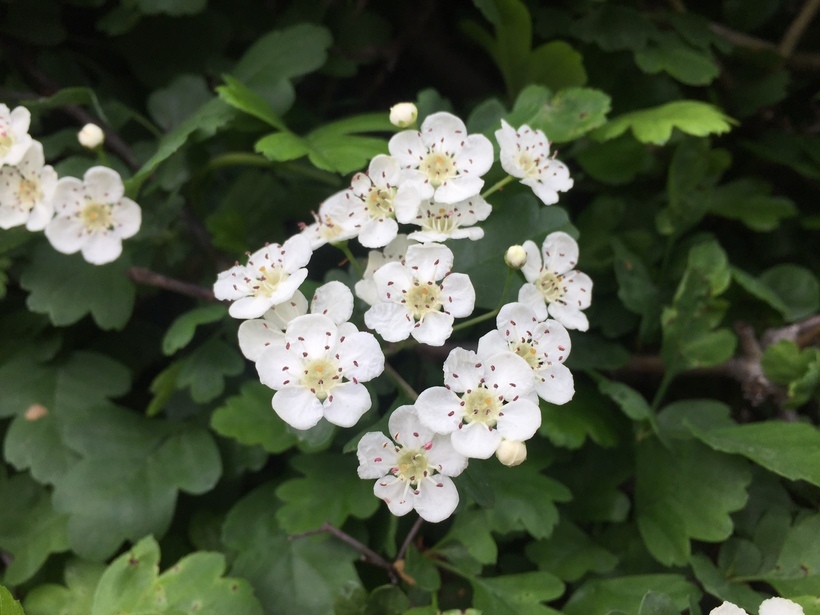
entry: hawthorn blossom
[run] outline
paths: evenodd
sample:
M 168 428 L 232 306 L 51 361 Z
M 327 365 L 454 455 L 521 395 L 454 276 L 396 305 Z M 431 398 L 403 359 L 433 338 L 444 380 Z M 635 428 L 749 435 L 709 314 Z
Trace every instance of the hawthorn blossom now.
M 255 362 L 266 348 L 275 343 L 283 343 L 288 323 L 297 317 L 308 313 L 308 301 L 301 292 L 296 291 L 290 300 L 274 306 L 264 314 L 262 318 L 246 320 L 240 324 L 238 332 L 239 346 L 245 357 Z M 353 295 L 346 285 L 337 281 L 331 281 L 317 289 L 311 301 L 310 313 L 327 315 L 335 324 L 340 325 L 350 319 L 353 311 Z
M 28 133 L 31 116 L 29 110 L 24 107 L 19 106 L 10 111 L 6 104 L 0 104 L 0 168 L 4 165 L 16 165 L 21 161 L 32 142 L 32 138 Z
M 495 453 L 497 458 L 502 465 L 513 467 L 519 465 L 525 461 L 527 457 L 527 450 L 526 446 L 523 442 L 504 439 L 503 438 Z
M 384 265 L 390 262 L 403 262 L 409 245 L 416 245 L 415 241 L 409 240 L 406 235 L 400 234 L 385 246 L 383 250 L 371 250 L 368 254 L 368 261 L 362 279 L 356 282 L 354 289 L 357 296 L 368 304 L 373 305 L 380 302 L 375 281 L 373 277 L 375 272 Z
M 531 369 L 525 360 L 510 352 L 503 352 L 486 358 L 462 348 L 455 348 L 444 362 L 444 387 L 432 387 L 422 392 L 416 401 L 416 406 L 421 423 L 438 434 L 451 434 L 452 444 L 456 451 L 468 457 L 486 459 L 494 454 L 503 440 L 523 441 L 532 437 L 541 423 L 541 415 L 533 389 L 533 379 Z
M 421 182 L 422 198 L 448 204 L 456 203 L 479 194 L 484 183 L 481 178 L 492 166 L 494 156 L 491 142 L 481 134 L 468 135 L 463 121 L 450 113 L 440 112 L 428 116 L 422 124 L 420 132 L 409 130 L 398 133 L 391 138 L 388 145 L 389 153 L 398 160 L 408 179 Z
M 116 260 L 122 252 L 122 240 L 135 236 L 141 225 L 141 209 L 135 202 L 124 196 L 124 187 L 120 175 L 108 167 L 95 166 L 86 171 L 82 181 L 73 177 L 64 177 L 57 182 L 53 197 L 54 217 L 45 228 L 45 235 L 56 250 L 66 254 L 72 254 L 81 251 L 85 260 L 98 266 Z
M 282 343 L 271 345 L 259 355 L 256 366 L 262 383 L 276 391 L 272 400 L 273 410 L 286 422 L 294 428 L 304 430 L 314 426 L 324 417 L 331 423 L 345 427 L 352 427 L 371 406 L 370 394 L 363 384 L 381 374 L 384 368 L 384 356 L 373 334 L 358 331 L 352 323 L 337 324 L 329 317 L 322 314 L 308 314 L 294 318 L 288 323 Z
M 373 274 L 380 302 L 372 306 L 365 314 L 365 323 L 387 341 L 392 342 L 400 341 L 412 335 L 417 341 L 433 346 L 441 346 L 451 334 L 455 317 L 464 317 L 472 313 L 475 302 L 475 292 L 467 274 L 452 273 L 453 253 L 440 243 L 408 246 L 404 261 L 387 263 Z
M 46 165 L 42 145 L 38 142 L 34 141 L 16 165 L 8 165 L 0 167 L 0 228 L 7 229 L 24 224 L 29 231 L 42 231 L 51 220 L 53 215 L 53 206 L 52 201 L 58 178 L 57 174 L 51 166 Z
M 539 322 L 534 311 L 528 306 L 522 303 L 510 303 L 502 307 L 496 319 L 497 329 L 489 332 L 479 339 L 478 352 L 479 356 L 488 356 L 507 351 L 512 352 L 525 360 L 531 369 L 534 377 L 535 390 L 539 397 L 553 404 L 566 404 L 574 395 L 574 379 L 569 369 L 563 364 L 570 352 L 571 342 L 566 328 L 557 321 L 549 319 L 543 322 Z
M 449 438 L 435 434 L 420 423 L 414 406 L 407 405 L 397 408 L 389 418 L 388 426 L 393 441 L 377 431 L 366 433 L 359 442 L 357 452 L 359 463 L 358 474 L 361 479 L 377 479 L 374 488 L 374 495 L 386 502 L 393 515 L 402 516 L 414 509 L 426 521 L 435 523 L 444 520 L 454 512 L 459 500 L 458 492 L 451 478 L 459 475 L 467 466 L 468 460 L 454 450 Z
M 501 120 L 502 128 L 494 132 L 500 147 L 500 161 L 503 168 L 509 175 L 521 179 L 521 183 L 530 187 L 538 198 L 547 206 L 559 201 L 558 192 L 568 191 L 573 185 L 573 181 L 569 176 L 568 168 L 561 162 L 550 156 L 550 144 L 543 131 L 531 129 L 528 125 L 523 125 L 516 131 L 506 121 Z
M 764 600 L 759 607 L 759 615 L 804 615 L 804 610 L 800 605 L 790 600 L 777 597 Z M 709 615 L 748 615 L 745 610 L 725 600 L 719 607 L 711 610 Z
M 357 236 L 358 229 L 347 223 L 350 215 L 350 188 L 332 195 L 320 204 L 318 213 L 313 211 L 314 223 L 302 226 L 301 234 L 309 240 L 311 249 L 315 250 L 328 243 L 341 242 Z
M 351 188 L 348 194 L 350 212 L 347 224 L 357 232 L 359 242 L 365 247 L 376 248 L 385 246 L 396 237 L 398 230 L 398 222 L 407 223 L 412 221 L 418 209 L 421 199 L 418 186 L 412 182 L 402 181 L 401 171 L 398 161 L 394 158 L 384 155 L 377 155 L 370 163 L 367 173 L 358 173 L 351 179 Z
M 213 288 L 216 299 L 233 301 L 229 311 L 231 317 L 243 319 L 258 318 L 275 305 L 289 300 L 307 277 L 306 266 L 312 255 L 309 241 L 303 235 L 295 235 L 282 244 L 270 244 L 250 255 L 247 265 L 237 265 L 220 273 Z
M 473 226 L 476 222 L 485 220 L 491 212 L 492 208 L 479 194 L 468 199 L 448 205 L 429 200 L 423 201 L 413 222 L 421 227 L 421 230 L 410 233 L 409 238 L 423 243 L 444 241 L 448 239 L 468 238 L 474 241 L 480 239 L 485 235 L 483 229 Z
M 524 284 L 519 292 L 518 300 L 528 305 L 533 309 L 539 321 L 546 320 L 548 314 L 567 328 L 587 331 L 589 324 L 586 315 L 581 312 L 591 304 L 592 280 L 585 274 L 573 269 L 577 262 L 579 253 L 578 246 L 574 239 L 564 232 L 553 232 L 546 237 L 540 253 L 535 243 L 527 240 L 523 245 L 527 253 L 527 262 L 521 269 L 528 283 Z

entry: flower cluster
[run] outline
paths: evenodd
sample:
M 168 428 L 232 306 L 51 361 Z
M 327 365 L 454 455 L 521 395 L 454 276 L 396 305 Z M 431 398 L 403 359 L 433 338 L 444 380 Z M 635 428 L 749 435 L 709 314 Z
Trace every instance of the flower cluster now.
M 89 263 L 100 265 L 116 260 L 122 252 L 122 240 L 134 236 L 141 226 L 141 208 L 125 195 L 123 183 L 118 173 L 106 167 L 96 166 L 89 169 L 81 180 L 73 177 L 58 178 L 54 169 L 45 163 L 43 147 L 28 134 L 31 117 L 29 111 L 22 106 L 10 111 L 6 105 L 0 103 L 0 228 L 6 229 L 24 225 L 29 231 L 44 231 L 47 238 L 57 251 L 67 254 L 80 252 Z M 87 140 L 85 134 L 80 134 L 80 141 Z
M 386 360 L 375 334 L 359 330 L 352 322 L 355 303 L 351 289 L 337 281 L 318 287 L 310 303 L 300 291 L 313 250 L 354 238 L 370 250 L 365 271 L 355 286 L 355 294 L 368 306 L 362 315 L 365 325 L 387 343 L 411 339 L 432 346 L 443 346 L 455 330 L 455 319 L 472 315 L 477 295 L 469 276 L 454 270 L 455 256 L 445 242 L 460 239 L 480 240 L 485 232 L 475 224 L 487 219 L 493 209 L 480 193 L 493 162 L 493 145 L 484 135 L 469 135 L 463 121 L 449 113 L 433 113 L 422 122 L 420 129 L 399 131 L 388 143 L 389 154 L 373 157 L 366 172 L 354 175 L 348 188 L 325 199 L 314 216 L 315 221 L 281 244 L 270 244 L 248 256 L 247 265 L 238 264 L 219 274 L 213 290 L 218 299 L 232 301 L 230 315 L 244 320 L 238 334 L 242 354 L 255 363 L 261 382 L 275 391 L 271 401 L 274 411 L 294 429 L 309 429 L 323 419 L 342 427 L 353 427 L 371 406 L 371 396 L 364 384 L 383 373 Z M 443 364 L 443 385 L 422 391 L 413 405 L 400 406 L 388 419 L 389 437 L 375 431 L 366 433 L 358 443 L 359 477 L 376 480 L 373 491 L 398 516 L 414 510 L 424 519 L 435 523 L 450 516 L 460 500 L 453 480 L 466 468 L 469 458 L 486 459 L 495 455 L 503 465 L 516 465 L 527 459 L 526 443 L 541 426 L 540 400 L 565 405 L 574 396 L 574 378 L 564 363 L 572 348 L 568 330 L 589 328 L 582 310 L 590 305 L 592 280 L 575 269 L 579 248 L 569 234 L 558 232 L 549 234 L 540 249 L 531 240 L 509 250 L 506 262 L 526 278 L 517 300 L 496 310 L 496 328 L 482 336 L 475 351 L 454 347 Z M 503 169 L 532 189 L 544 203 L 550 204 L 573 185 L 566 167 L 548 154 L 549 144 L 542 132 L 524 126 L 516 131 L 504 122 L 497 133 Z M 402 128 L 413 125 L 417 117 L 410 107 L 393 107 L 391 121 Z
M 804 615 L 804 610 L 800 605 L 790 600 L 777 597 L 764 600 L 760 605 L 759 610 L 759 615 Z M 723 603 L 718 607 L 710 611 L 710 615 L 748 615 L 745 610 L 728 601 Z

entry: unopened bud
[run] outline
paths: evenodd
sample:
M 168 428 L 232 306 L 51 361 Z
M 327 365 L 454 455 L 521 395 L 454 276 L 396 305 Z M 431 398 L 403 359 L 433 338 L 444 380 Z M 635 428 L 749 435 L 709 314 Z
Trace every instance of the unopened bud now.
M 415 104 L 407 102 L 395 104 L 390 110 L 389 120 L 392 124 L 400 128 L 405 128 L 411 126 L 415 123 L 418 116 L 418 111 Z
M 527 452 L 526 445 L 522 442 L 518 441 L 514 441 L 503 439 L 496 450 L 496 455 L 498 459 L 503 465 L 511 467 L 521 464 L 527 457 Z
M 96 124 L 88 123 L 78 132 L 78 140 L 83 147 L 90 149 L 96 149 L 102 145 L 105 139 L 104 131 Z
M 505 254 L 504 258 L 507 265 L 512 269 L 519 270 L 527 263 L 527 254 L 524 248 L 520 245 L 514 245 L 509 247 Z

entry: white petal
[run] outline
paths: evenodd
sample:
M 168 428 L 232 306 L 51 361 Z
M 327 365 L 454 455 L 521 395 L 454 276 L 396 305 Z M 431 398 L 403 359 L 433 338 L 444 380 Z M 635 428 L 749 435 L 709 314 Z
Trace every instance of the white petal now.
M 292 273 L 308 264 L 313 253 L 308 239 L 298 233 L 289 238 L 281 247 L 282 266 L 287 272 Z
M 336 347 L 336 355 L 345 377 L 351 380 L 366 382 L 371 380 L 383 372 L 385 359 L 379 343 L 371 333 L 354 331 L 343 335 Z
M 40 173 L 44 166 L 45 162 L 44 154 L 42 144 L 36 141 L 33 141 L 22 158 L 16 166 L 19 172 L 26 178 L 39 177 Z
M 269 310 L 272 304 L 268 297 L 247 296 L 243 296 L 233 302 L 229 309 L 229 313 L 233 318 L 242 319 L 251 319 L 260 317 Z
M 84 226 L 81 221 L 71 218 L 57 217 L 52 220 L 45 229 L 45 234 L 54 249 L 65 254 L 73 254 L 80 250 L 86 240 L 84 234 Z
M 536 288 L 534 284 L 526 283 L 519 289 L 518 301 L 524 304 L 533 310 L 536 318 L 540 321 L 546 320 L 548 316 L 548 312 L 546 303 L 543 294 Z
M 296 291 L 290 299 L 278 304 L 272 306 L 263 316 L 270 326 L 281 331 L 285 331 L 290 321 L 299 316 L 305 315 L 308 311 L 308 304 L 307 300 L 301 292 Z
M 710 615 L 748 615 L 748 613 L 743 609 L 725 600 L 720 606 L 715 608 L 710 611 Z
M 558 405 L 564 404 L 571 400 L 574 395 L 574 380 L 572 374 L 568 368 L 562 364 L 557 364 L 550 366 L 544 367 L 536 373 L 535 389 L 539 397 L 548 402 Z
M 379 154 L 372 159 L 368 168 L 368 175 L 374 184 L 385 187 L 389 187 L 396 186 L 400 179 L 401 168 L 397 159 L 383 154 Z
M 804 610 L 800 605 L 790 600 L 783 598 L 775 597 L 764 600 L 759 607 L 759 615 L 804 615 Z
M 295 318 L 289 323 L 285 335 L 286 342 L 295 353 L 302 356 L 305 360 L 323 358 L 333 353 L 338 342 L 338 327 L 331 319 L 326 316 L 318 314 L 309 314 Z
M 419 516 L 428 522 L 435 523 L 442 521 L 452 515 L 459 502 L 458 492 L 452 480 L 446 476 L 438 474 L 432 477 L 432 481 L 424 481 L 419 487 L 419 493 L 414 499 L 414 507 Z
M 358 238 L 361 245 L 368 248 L 378 248 L 386 245 L 395 238 L 398 232 L 398 225 L 396 221 L 391 218 L 382 218 L 378 219 L 371 219 L 363 224 L 359 233 Z
M 282 331 L 274 327 L 271 323 L 266 320 L 259 319 L 245 320 L 240 324 L 238 332 L 238 340 L 240 349 L 245 357 L 250 360 L 255 362 L 266 348 L 274 344 L 284 344 L 284 335 Z
M 534 241 L 526 240 L 522 246 L 527 254 L 527 259 L 525 265 L 520 269 L 528 282 L 533 282 L 538 279 L 541 274 L 543 264 L 541 254 Z
M 445 278 L 441 284 L 443 310 L 455 317 L 464 317 L 468 316 L 473 312 L 475 304 L 475 291 L 468 275 L 461 273 L 452 273 Z
M 83 177 L 84 191 L 94 202 L 101 203 L 115 203 L 123 198 L 124 194 L 124 188 L 122 180 L 119 174 L 115 171 L 107 167 L 96 166 L 87 170 Z
M 455 154 L 462 148 L 467 136 L 466 127 L 461 119 L 449 112 L 439 112 L 427 116 L 421 126 L 421 138 L 427 149 L 441 153 Z
M 415 322 L 407 308 L 397 303 L 378 303 L 370 308 L 364 315 L 366 325 L 377 332 L 386 342 L 397 342 L 408 338 L 414 329 Z
M 510 350 L 509 344 L 504 338 L 498 330 L 492 330 L 479 339 L 477 353 L 482 359 L 506 351 Z
M 343 427 L 351 427 L 356 424 L 363 414 L 370 409 L 372 402 L 369 392 L 364 385 L 351 382 L 346 382 L 333 387 L 324 403 L 324 416 L 331 423 Z
M 468 136 L 465 140 L 465 144 L 455 156 L 454 160 L 461 174 L 465 174 L 469 177 L 479 177 L 487 173 L 493 164 L 494 156 L 493 146 L 489 139 L 480 134 L 474 134 Z
M 301 381 L 304 359 L 291 349 L 287 348 L 283 343 L 273 343 L 262 351 L 256 360 L 256 367 L 261 383 L 273 389 L 281 389 L 285 387 L 298 385 Z
M 568 329 L 573 329 L 581 331 L 586 331 L 589 327 L 589 323 L 586 315 L 575 307 L 558 303 L 549 303 L 549 315 L 563 325 Z
M 433 441 L 434 433 L 430 428 L 423 425 L 418 414 L 417 409 L 414 405 L 404 405 L 396 408 L 389 418 L 388 426 L 390 435 L 397 444 L 407 449 L 423 449 Z
M 424 426 L 439 434 L 450 434 L 457 430 L 462 421 L 464 413 L 460 398 L 453 392 L 443 387 L 433 387 L 422 391 L 415 403 L 416 410 L 419 419 Z
M 376 479 L 387 475 L 395 465 L 398 457 L 393 444 L 386 436 L 378 432 L 367 432 L 360 440 L 357 447 L 357 456 L 359 461 L 358 474 L 361 479 Z
M 364 279 L 357 281 L 354 288 L 356 296 L 358 297 L 369 305 L 373 305 L 380 302 L 376 283 L 371 279 Z
M 79 179 L 72 177 L 65 177 L 58 180 L 56 185 L 53 197 L 53 205 L 57 216 L 69 216 L 76 213 L 80 210 L 83 200 L 82 183 Z
M 540 426 L 542 419 L 539 406 L 528 400 L 521 399 L 504 405 L 502 410 L 503 414 L 498 421 L 496 430 L 507 440 L 524 441 L 532 437 Z
M 586 274 L 576 271 L 571 271 L 563 277 L 563 284 L 566 290 L 561 299 L 569 305 L 581 310 L 586 309 L 591 303 L 593 282 Z
M 354 301 L 353 296 L 349 288 L 344 284 L 338 281 L 331 281 L 319 287 L 314 294 L 311 304 L 311 313 L 318 314 L 322 314 L 330 318 L 338 325 L 350 319 L 352 314 Z
M 451 336 L 453 329 L 453 323 L 454 319 L 452 315 L 440 312 L 432 312 L 425 315 L 422 321 L 415 326 L 411 331 L 411 335 L 418 341 L 431 346 L 441 346 Z
M 447 476 L 454 477 L 461 474 L 468 464 L 468 459 L 459 453 L 453 448 L 451 438 L 445 435 L 435 435 L 433 439 L 427 455 L 429 463 L 437 468 L 439 472 Z
M 451 271 L 453 263 L 453 252 L 445 246 L 440 244 L 426 244 L 424 245 L 410 245 L 405 256 L 406 267 L 412 270 L 415 278 L 424 281 L 439 281 Z
M 485 374 L 485 384 L 495 395 L 504 397 L 504 399 L 509 400 L 529 394 L 533 390 L 534 382 L 531 366 L 522 358 L 508 350 L 485 360 L 484 366 Z
M 123 198 L 112 208 L 112 217 L 113 221 L 116 226 L 116 232 L 119 237 L 123 239 L 129 238 L 135 235 L 140 229 L 142 219 L 140 206 L 129 198 Z
M 122 244 L 121 239 L 112 233 L 95 233 L 88 237 L 81 249 L 84 259 L 88 262 L 96 265 L 100 265 L 112 262 L 118 258 L 122 251 Z
M 500 432 L 496 429 L 489 430 L 483 423 L 474 422 L 463 425 L 461 429 L 456 430 L 451 436 L 453 446 L 457 452 L 467 457 L 482 459 L 486 459 L 492 456 L 495 452 L 502 438 Z
M 478 177 L 462 176 L 458 176 L 447 180 L 435 190 L 435 198 L 436 202 L 447 204 L 453 204 L 480 194 L 485 181 Z
M 577 242 L 570 236 L 566 233 L 558 231 L 548 235 L 545 240 L 542 247 L 542 252 L 544 259 L 544 267 L 549 270 L 558 274 L 562 274 L 574 269 L 578 260 L 579 251 Z
M 450 352 L 443 365 L 444 379 L 445 386 L 458 393 L 462 393 L 477 388 L 481 383 L 485 370 L 481 360 L 475 352 L 457 347 Z
M 404 224 L 411 223 L 416 216 L 422 201 L 421 194 L 418 183 L 410 181 L 405 181 L 399 186 L 393 201 L 394 208 L 397 221 Z
M 427 155 L 427 148 L 423 142 L 420 133 L 412 130 L 398 132 L 390 140 L 388 144 L 388 149 L 391 155 L 397 159 L 402 168 L 417 168 L 425 155 Z
M 374 495 L 386 502 L 391 513 L 397 516 L 402 516 L 410 512 L 413 508 L 413 495 L 407 483 L 393 476 L 384 476 L 374 484 Z
M 324 415 L 322 403 L 306 388 L 295 386 L 289 386 L 276 392 L 272 400 L 272 406 L 275 412 L 287 423 L 296 429 L 305 430 L 315 426 Z
M 528 305 L 518 302 L 514 302 L 504 305 L 501 309 L 496 319 L 498 329 L 507 341 L 517 343 L 529 340 L 534 334 L 537 328 L 538 322 L 534 311 Z
M 373 278 L 376 284 L 379 296 L 379 300 L 389 302 L 402 300 L 403 293 L 410 289 L 413 283 L 409 272 L 401 262 L 388 262 L 373 273 Z

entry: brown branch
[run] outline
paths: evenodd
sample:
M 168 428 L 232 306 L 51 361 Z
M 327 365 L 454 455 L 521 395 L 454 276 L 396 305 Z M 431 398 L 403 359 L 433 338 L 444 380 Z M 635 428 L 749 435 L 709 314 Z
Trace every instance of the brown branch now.
M 411 528 L 402 544 L 396 557 L 397 561 L 404 559 L 407 550 L 420 529 L 424 522 L 423 518 L 419 517 Z
M 141 267 L 131 267 L 128 271 L 128 277 L 136 283 L 155 287 L 188 296 L 207 301 L 217 301 L 213 293 L 210 289 L 175 279 L 153 271 L 147 268 Z
M 721 36 L 734 45 L 738 47 L 742 47 L 754 51 L 768 51 L 779 55 L 783 55 L 777 45 L 769 41 L 740 32 L 731 29 L 721 24 L 715 23 L 710 23 L 710 29 L 715 33 Z M 820 70 L 820 54 L 812 53 L 791 53 L 787 56 L 783 56 L 792 69 L 807 70 Z
M 778 48 L 779 53 L 786 58 L 790 57 L 798 43 L 805 30 L 811 22 L 820 7 L 820 0 L 807 0 L 803 5 L 800 11 L 787 30 Z

